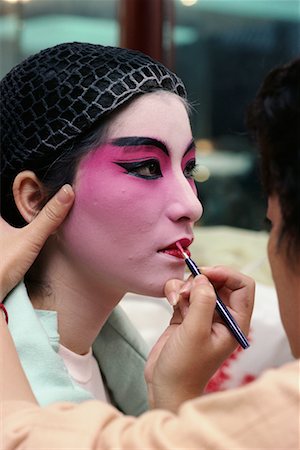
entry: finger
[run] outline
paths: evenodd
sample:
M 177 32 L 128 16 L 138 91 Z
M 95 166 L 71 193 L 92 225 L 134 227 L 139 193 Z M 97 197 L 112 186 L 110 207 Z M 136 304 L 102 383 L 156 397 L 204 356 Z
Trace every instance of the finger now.
M 190 297 L 190 306 L 187 314 L 185 318 L 184 323 L 190 333 L 196 333 L 200 336 L 210 336 L 211 332 L 214 315 L 215 312 L 216 298 L 215 292 L 213 287 L 205 275 L 196 276 L 193 282 Z
M 208 277 L 217 289 L 220 296 L 226 305 L 230 307 L 231 311 L 234 315 L 238 314 L 240 321 L 248 322 L 249 316 L 252 312 L 254 304 L 255 284 L 254 280 L 250 277 L 230 268 L 221 266 L 210 268 L 203 268 L 203 271 Z
M 42 245 L 51 234 L 59 227 L 66 217 L 74 201 L 74 191 L 70 185 L 64 185 L 47 203 L 36 217 L 26 228 L 27 239 L 33 238 L 36 244 Z
M 186 280 L 182 286 L 179 291 L 180 296 L 185 299 L 189 299 L 189 298 L 193 283 L 193 278 L 190 278 Z
M 216 266 L 214 267 L 201 267 L 201 273 L 207 276 L 210 281 L 215 285 L 217 284 L 224 285 L 231 290 L 236 290 L 245 287 L 250 289 L 254 288 L 254 280 L 250 277 L 235 270 L 224 266 Z
M 6 227 L 8 224 L 2 217 L 1 215 L 0 217 L 0 227 Z
M 175 307 L 177 304 L 179 300 L 179 292 L 183 285 L 184 285 L 184 280 L 172 279 L 167 281 L 164 287 L 164 293 L 167 299 L 171 306 Z
M 224 302 L 232 307 L 237 306 L 241 306 L 241 300 L 243 299 L 245 310 L 252 306 L 253 308 L 253 303 L 255 288 L 255 283 L 252 278 L 233 269 L 223 266 L 216 266 L 214 267 L 205 267 L 201 268 L 203 272 L 209 279 L 218 292 L 218 293 Z

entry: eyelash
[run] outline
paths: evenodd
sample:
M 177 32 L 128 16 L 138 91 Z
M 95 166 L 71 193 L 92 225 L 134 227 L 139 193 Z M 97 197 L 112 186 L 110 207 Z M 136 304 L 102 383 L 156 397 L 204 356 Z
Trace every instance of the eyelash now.
M 134 162 L 116 162 L 116 164 L 124 168 L 129 175 L 135 176 L 139 178 L 146 179 L 156 179 L 162 177 L 162 175 L 159 162 L 155 159 L 148 159 L 150 160 L 146 160 Z M 147 175 L 141 173 L 144 169 L 149 170 L 149 174 Z M 150 170 L 154 168 L 155 172 L 156 173 L 152 174 L 151 175 Z
M 159 161 L 155 159 L 146 160 L 134 162 L 116 162 L 116 164 L 125 169 L 128 174 L 139 178 L 151 180 L 157 179 L 163 176 L 161 170 Z M 189 161 L 186 165 L 184 170 L 184 174 L 188 179 L 193 178 L 197 169 L 197 165 L 194 159 Z M 144 170 L 149 170 L 149 174 L 144 174 L 140 173 Z M 151 170 L 155 172 L 151 174 Z
M 186 178 L 194 178 L 194 177 L 196 173 L 198 168 L 198 164 L 196 164 L 196 160 L 195 159 L 191 159 L 193 160 L 188 161 L 186 165 L 184 171 L 184 175 L 185 173 Z

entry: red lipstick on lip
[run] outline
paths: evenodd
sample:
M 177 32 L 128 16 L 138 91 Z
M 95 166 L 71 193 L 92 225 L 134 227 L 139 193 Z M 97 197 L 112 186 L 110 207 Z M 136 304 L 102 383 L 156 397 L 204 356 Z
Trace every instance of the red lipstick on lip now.
M 184 259 L 184 257 L 181 250 L 178 248 L 177 243 L 179 242 L 184 252 L 190 256 L 190 252 L 188 248 L 188 247 L 191 243 L 192 242 L 188 239 L 185 239 L 185 238 L 175 242 L 169 246 L 160 251 L 166 253 L 172 256 L 176 257 L 180 259 Z

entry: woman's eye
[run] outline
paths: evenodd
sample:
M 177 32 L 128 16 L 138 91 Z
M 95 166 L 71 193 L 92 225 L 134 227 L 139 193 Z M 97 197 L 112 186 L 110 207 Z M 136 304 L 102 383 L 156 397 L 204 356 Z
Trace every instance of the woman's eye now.
M 195 159 L 191 160 L 186 164 L 184 171 L 184 175 L 187 177 L 185 178 L 192 178 L 194 177 L 197 170 L 197 165 Z
M 124 168 L 128 174 L 145 179 L 156 179 L 162 177 L 159 161 L 153 159 L 148 160 L 139 161 L 131 162 L 116 162 L 116 164 Z
M 160 171 L 160 166 L 158 161 L 149 161 L 139 167 L 135 169 L 136 173 L 144 177 L 158 177 L 162 176 L 161 169 Z

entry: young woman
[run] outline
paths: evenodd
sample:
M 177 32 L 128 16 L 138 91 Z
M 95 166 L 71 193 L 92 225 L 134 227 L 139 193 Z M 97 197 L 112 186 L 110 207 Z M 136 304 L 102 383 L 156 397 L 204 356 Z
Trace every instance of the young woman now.
M 195 165 L 195 149 L 187 109 L 184 86 L 176 76 L 162 65 L 139 53 L 128 50 L 80 43 L 68 43 L 44 50 L 15 67 L 1 82 L 2 148 L 2 182 L 1 215 L 12 225 L 21 226 L 32 221 L 46 201 L 65 183 L 71 183 L 75 192 L 75 202 L 70 214 L 59 230 L 47 240 L 37 260 L 25 276 L 25 284 L 21 283 L 4 301 L 10 317 L 9 326 L 23 366 L 37 400 L 43 405 L 59 400 L 81 401 L 96 398 L 113 404 L 127 414 L 139 414 L 147 408 L 147 396 L 143 373 L 147 350 L 128 320 L 116 306 L 127 291 L 154 296 L 163 296 L 165 283 L 172 278 L 183 279 L 184 262 L 176 248 L 178 240 L 186 250 L 193 239 L 193 225 L 201 217 L 202 207 L 197 197 L 193 177 Z M 234 346 L 232 338 L 227 345 L 229 355 Z M 226 289 L 225 301 L 230 301 L 232 293 Z M 210 370 L 212 375 L 218 364 L 212 364 Z

